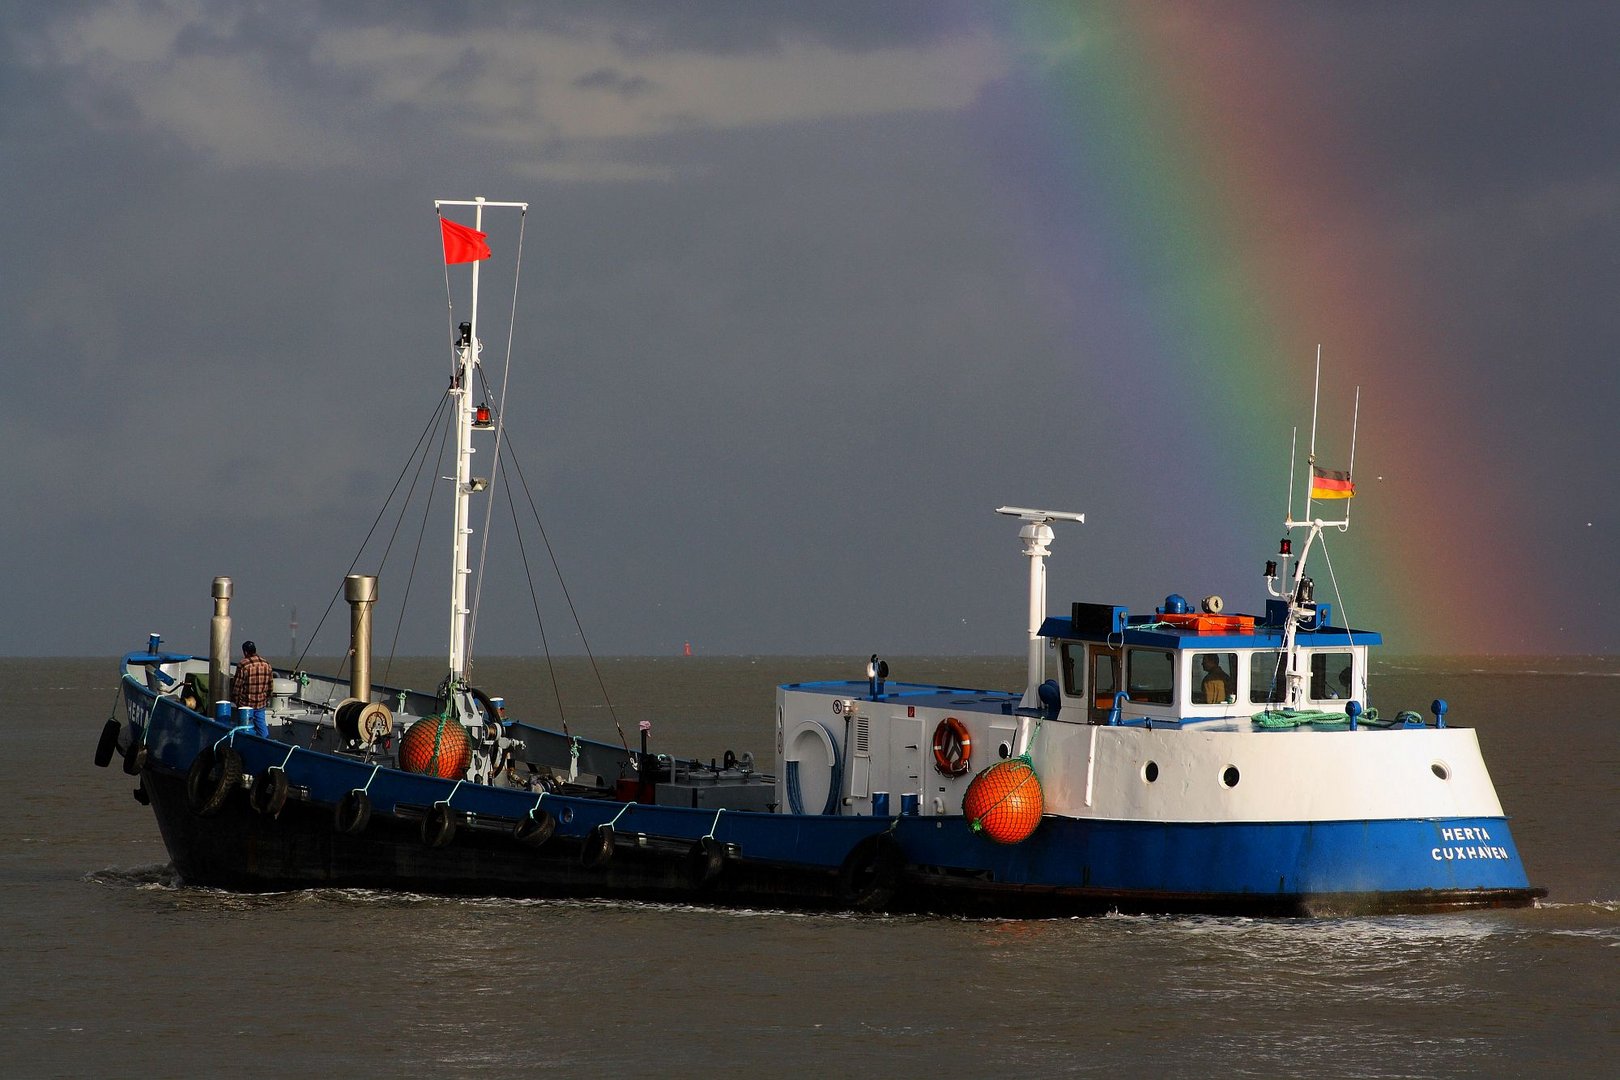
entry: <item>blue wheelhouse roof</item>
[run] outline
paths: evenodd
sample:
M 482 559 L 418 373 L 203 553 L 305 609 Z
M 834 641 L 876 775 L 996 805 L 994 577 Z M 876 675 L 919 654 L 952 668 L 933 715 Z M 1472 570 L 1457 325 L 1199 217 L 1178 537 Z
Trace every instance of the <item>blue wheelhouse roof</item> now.
M 1087 625 L 1077 632 L 1072 617 L 1048 617 L 1040 628 L 1039 635 L 1051 639 L 1202 652 L 1242 649 L 1279 649 L 1283 646 L 1284 626 L 1280 620 L 1273 624 L 1256 616 L 1254 631 L 1204 630 L 1167 625 L 1158 614 L 1131 616 L 1122 608 L 1116 608 L 1119 630 Z M 1331 610 L 1324 604 L 1317 609 L 1324 625 L 1312 629 L 1300 628 L 1296 634 L 1296 643 L 1303 648 L 1338 648 L 1382 645 L 1382 637 L 1378 632 L 1328 625 L 1331 620 Z

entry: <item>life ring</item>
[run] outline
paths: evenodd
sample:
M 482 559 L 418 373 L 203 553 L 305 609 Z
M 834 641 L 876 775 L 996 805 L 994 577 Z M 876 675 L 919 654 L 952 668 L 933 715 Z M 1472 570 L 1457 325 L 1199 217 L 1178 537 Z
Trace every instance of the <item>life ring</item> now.
M 957 777 L 966 774 L 970 769 L 972 754 L 972 739 L 966 727 L 958 718 L 946 717 L 935 727 L 933 749 L 936 768 L 942 774 L 948 777 Z
M 366 829 L 371 813 L 371 803 L 368 794 L 363 790 L 356 788 L 345 794 L 334 809 L 334 827 L 337 832 L 348 835 L 358 835 Z
M 285 771 L 279 766 L 271 766 L 257 777 L 250 792 L 250 804 L 255 811 L 265 816 L 274 817 L 279 815 L 288 797 L 289 785 Z
M 194 759 L 187 776 L 187 801 L 194 813 L 201 817 L 211 816 L 221 808 L 232 790 L 240 783 L 243 770 L 242 758 L 233 748 L 225 747 L 217 750 L 205 746 Z
M 454 839 L 457 829 L 456 814 L 447 803 L 436 803 L 424 818 L 422 825 L 422 840 L 429 848 L 441 848 L 448 845 Z
M 513 830 L 514 839 L 533 847 L 540 847 L 546 844 L 554 833 L 556 825 L 556 817 L 544 809 L 535 808 L 515 823 Z
M 595 827 L 588 833 L 581 850 L 581 863 L 588 868 L 597 868 L 605 866 L 612 859 L 614 850 L 614 831 L 612 825 L 604 823 Z
M 689 879 L 692 887 L 702 887 L 714 881 L 725 868 L 726 850 L 723 844 L 713 837 L 705 836 L 694 842 L 686 855 L 686 865 Z
M 904 858 L 898 843 L 885 832 L 869 836 L 857 843 L 843 861 L 838 872 L 837 891 L 839 901 L 849 908 L 860 911 L 882 910 L 890 903 L 899 885 Z
M 96 767 L 107 767 L 113 754 L 117 748 L 117 740 L 121 727 L 120 723 L 115 719 L 109 719 L 105 724 L 96 749 L 94 760 Z

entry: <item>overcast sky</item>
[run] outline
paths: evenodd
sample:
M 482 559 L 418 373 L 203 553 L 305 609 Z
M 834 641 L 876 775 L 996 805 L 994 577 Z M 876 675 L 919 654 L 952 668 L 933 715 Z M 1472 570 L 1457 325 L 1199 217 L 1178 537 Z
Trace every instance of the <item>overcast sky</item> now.
M 1018 653 L 1026 568 L 1004 502 L 1087 512 L 1085 526 L 1058 526 L 1050 607 L 1085 598 L 1149 610 L 1172 591 L 1255 610 L 1279 532 L 1291 425 L 1308 426 L 1314 344 L 1328 357 L 1337 466 L 1345 463 L 1348 387 L 1363 387 L 1354 528 L 1330 547 L 1344 611 L 1404 652 L 1620 652 L 1616 436 L 1620 411 L 1620 8 L 1612 4 L 1243 3 L 1110 5 L 728 2 L 461 4 L 68 3 L 8 5 L 0 16 L 0 180 L 7 198 L 0 542 L 7 557 L 0 654 L 116 654 L 161 631 L 174 648 L 205 650 L 213 575 L 236 579 L 236 630 L 282 660 L 294 607 L 307 640 L 431 417 L 448 375 L 446 298 L 434 198 L 528 201 L 506 416 L 514 446 L 593 650 L 603 654 Z M 494 529 L 475 653 L 531 655 L 541 645 L 516 544 Z M 449 586 L 441 483 L 397 648 L 410 655 L 443 651 Z M 484 339 L 488 376 L 501 378 L 518 219 L 490 211 Z M 405 516 L 383 573 L 380 642 L 391 642 L 420 528 L 420 499 Z M 581 646 L 537 540 L 527 547 L 552 648 Z M 337 652 L 346 618 L 335 610 L 321 636 Z

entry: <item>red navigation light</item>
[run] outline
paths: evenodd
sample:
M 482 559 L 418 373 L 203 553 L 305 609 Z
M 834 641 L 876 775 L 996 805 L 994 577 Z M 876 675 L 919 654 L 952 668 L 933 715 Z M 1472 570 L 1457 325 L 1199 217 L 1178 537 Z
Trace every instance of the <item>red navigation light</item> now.
M 1280 542 L 1279 554 L 1283 556 L 1287 556 L 1291 555 L 1291 538 L 1285 537 Z
M 489 426 L 491 423 L 491 411 L 487 404 L 480 404 L 476 409 L 474 423 L 479 426 Z

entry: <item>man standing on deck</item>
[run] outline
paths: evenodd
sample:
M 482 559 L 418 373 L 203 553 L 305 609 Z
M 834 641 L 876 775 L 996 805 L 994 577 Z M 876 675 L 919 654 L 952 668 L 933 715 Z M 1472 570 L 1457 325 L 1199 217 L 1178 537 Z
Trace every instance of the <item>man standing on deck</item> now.
M 255 642 L 247 641 L 242 646 L 243 658 L 238 664 L 232 680 L 231 695 L 235 707 L 249 709 L 253 734 L 268 737 L 268 729 L 265 711 L 271 692 L 273 675 L 271 665 L 257 654 Z

